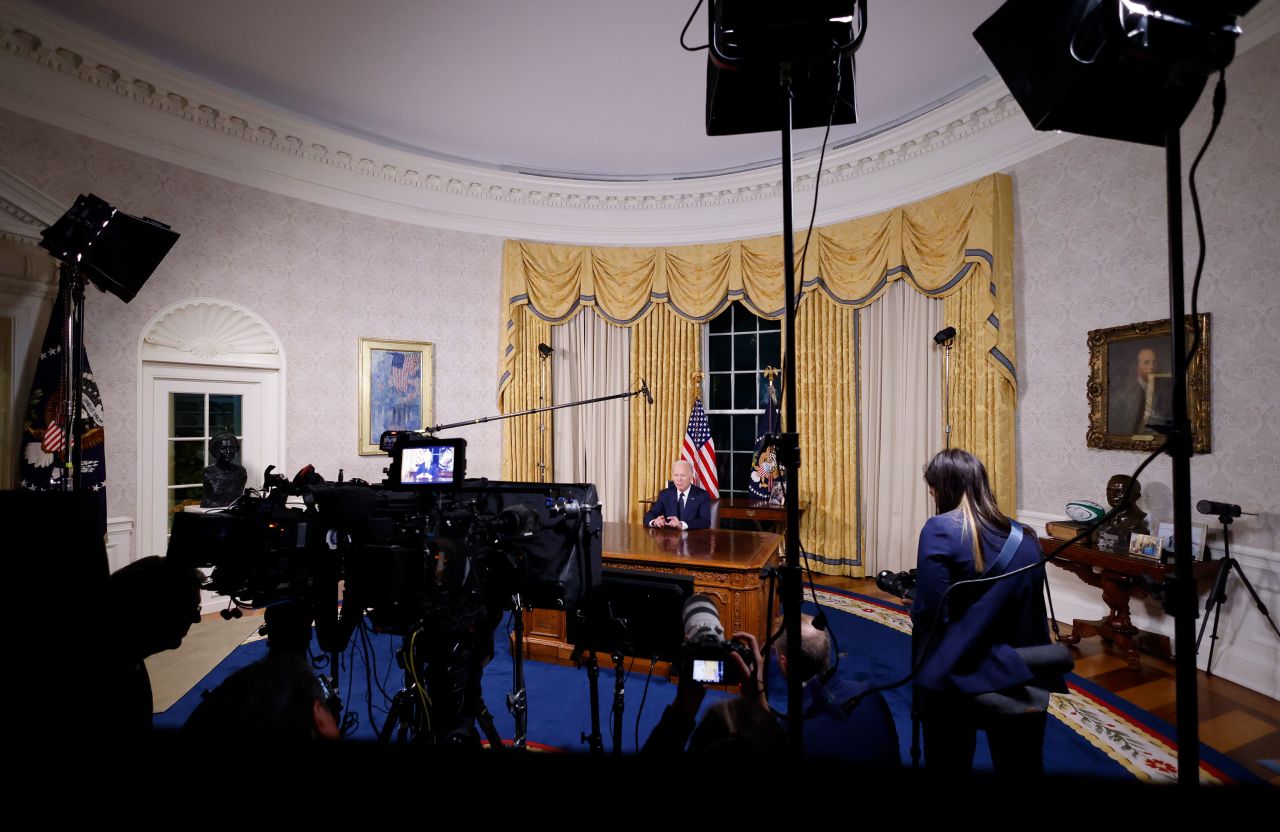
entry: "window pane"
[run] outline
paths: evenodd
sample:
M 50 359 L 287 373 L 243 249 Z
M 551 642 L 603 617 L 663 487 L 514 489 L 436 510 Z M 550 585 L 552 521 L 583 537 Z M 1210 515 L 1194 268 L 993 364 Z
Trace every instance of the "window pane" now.
M 171 530 L 175 511 L 180 506 L 186 504 L 199 505 L 202 498 L 202 490 L 200 486 L 170 489 L 168 493 L 168 514 L 167 529 Z
M 710 408 L 714 410 L 727 410 L 732 409 L 732 375 L 727 373 L 716 373 L 710 375 Z
M 734 336 L 734 356 L 733 361 L 735 370 L 758 370 L 757 359 L 757 335 L 753 334 L 739 334 Z
M 210 435 L 223 431 L 230 431 L 238 436 L 242 436 L 242 397 L 238 395 L 211 395 L 209 397 L 209 417 Z
M 759 329 L 762 331 L 780 331 L 781 327 L 781 319 L 773 320 L 763 318 L 759 318 Z
M 754 451 L 756 435 L 755 433 L 757 417 L 753 415 L 734 415 L 733 420 L 733 444 L 726 450 L 743 451 Z
M 708 339 L 708 370 L 713 372 L 731 369 L 731 357 L 732 335 L 710 335 Z
M 758 326 L 758 319 L 750 309 L 741 303 L 733 303 L 734 315 L 734 330 L 737 332 L 753 332 L 757 330 Z
M 757 408 L 757 396 L 756 387 L 757 377 L 755 373 L 735 373 L 734 409 L 753 410 Z
M 170 414 L 169 437 L 204 437 L 204 413 L 205 399 L 204 394 L 170 393 Z
M 716 462 L 719 486 L 722 491 L 726 490 L 730 482 L 731 460 L 731 455 L 727 453 L 717 452 Z
M 170 440 L 168 458 L 168 485 L 188 485 L 201 483 L 203 470 L 208 464 L 205 460 L 206 443 L 202 438 L 192 440 Z
M 718 315 L 710 320 L 709 325 L 709 331 L 712 333 L 726 333 L 732 331 L 732 309 L 735 304 L 731 304 Z
M 734 491 L 746 491 L 749 485 L 751 468 L 751 453 L 734 453 Z
M 730 416 L 722 414 L 713 414 L 708 416 L 709 427 L 716 448 L 728 448 L 730 443 Z
M 781 343 L 780 332 L 763 333 L 759 336 L 761 368 L 768 366 L 781 368 Z

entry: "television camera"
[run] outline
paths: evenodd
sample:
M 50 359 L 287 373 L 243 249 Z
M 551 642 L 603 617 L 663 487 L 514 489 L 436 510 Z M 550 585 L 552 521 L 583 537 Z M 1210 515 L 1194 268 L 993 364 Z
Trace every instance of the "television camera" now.
M 374 631 L 403 637 L 399 659 L 405 671 L 405 689 L 396 697 L 381 734 L 387 740 L 398 726 L 400 738 L 436 745 L 479 745 L 476 720 L 493 742 L 498 738 L 480 695 L 480 673 L 492 654 L 492 636 L 505 611 L 529 607 L 576 610 L 600 581 L 601 515 L 594 485 L 466 480 L 466 441 L 420 433 L 386 432 L 379 446 L 392 457 L 387 479 L 379 486 L 357 481 L 326 482 L 308 466 L 292 482 L 269 470 L 261 491 L 249 490 L 226 510 L 176 515 L 168 555 L 181 564 L 212 570 L 208 585 L 240 607 L 268 608 L 268 638 L 308 645 L 312 620 L 322 651 L 339 654 L 367 616 Z M 283 624 L 305 629 L 301 639 L 278 631 Z

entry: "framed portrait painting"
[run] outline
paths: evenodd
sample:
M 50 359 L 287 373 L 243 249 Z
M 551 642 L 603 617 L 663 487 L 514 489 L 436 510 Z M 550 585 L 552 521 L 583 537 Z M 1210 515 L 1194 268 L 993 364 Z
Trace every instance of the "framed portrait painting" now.
M 433 358 L 433 344 L 428 342 L 394 341 L 360 338 L 359 400 L 359 454 L 364 455 L 378 455 L 380 435 L 386 430 L 423 430 L 432 420 Z
M 1090 422 L 1086 445 L 1093 448 L 1148 451 L 1161 447 L 1165 438 L 1156 428 L 1172 418 L 1173 384 L 1169 319 L 1163 319 L 1091 331 L 1088 336 L 1090 352 L 1090 375 L 1087 394 L 1090 405 Z M 1207 453 L 1211 450 L 1210 375 L 1210 315 L 1200 314 L 1200 343 L 1188 369 L 1187 407 L 1195 453 Z M 1191 345 L 1195 337 L 1191 317 L 1186 316 L 1187 346 Z

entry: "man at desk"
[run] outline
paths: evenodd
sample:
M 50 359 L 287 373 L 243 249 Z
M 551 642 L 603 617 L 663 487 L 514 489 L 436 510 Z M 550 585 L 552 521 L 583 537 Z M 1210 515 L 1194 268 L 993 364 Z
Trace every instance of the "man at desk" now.
M 711 501 L 708 492 L 693 484 L 693 465 L 685 459 L 672 463 L 671 474 L 672 484 L 663 490 L 643 518 L 647 526 L 659 528 L 666 527 L 685 529 L 706 529 L 710 527 Z

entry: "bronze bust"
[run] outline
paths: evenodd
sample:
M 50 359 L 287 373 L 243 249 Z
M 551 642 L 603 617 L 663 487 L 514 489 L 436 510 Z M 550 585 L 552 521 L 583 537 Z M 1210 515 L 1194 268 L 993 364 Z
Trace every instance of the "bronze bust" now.
M 1110 478 L 1107 485 L 1107 497 L 1109 505 L 1114 508 L 1121 507 L 1120 512 L 1100 528 L 1098 538 L 1098 548 L 1116 553 L 1127 553 L 1131 534 L 1149 534 L 1149 526 L 1146 514 L 1135 504 L 1141 495 L 1141 484 L 1127 475 L 1119 474 Z M 1133 485 L 1126 501 L 1125 492 L 1132 481 Z
M 234 434 L 229 432 L 219 432 L 209 439 L 209 452 L 215 463 L 205 468 L 203 474 L 203 496 L 201 507 L 220 507 L 229 505 L 242 495 L 247 479 L 247 470 L 233 461 L 240 450 L 240 442 Z

